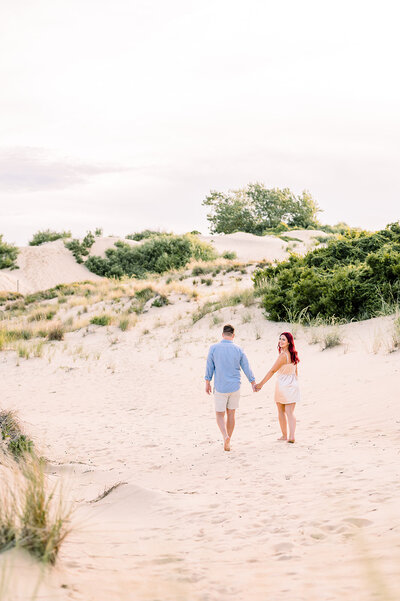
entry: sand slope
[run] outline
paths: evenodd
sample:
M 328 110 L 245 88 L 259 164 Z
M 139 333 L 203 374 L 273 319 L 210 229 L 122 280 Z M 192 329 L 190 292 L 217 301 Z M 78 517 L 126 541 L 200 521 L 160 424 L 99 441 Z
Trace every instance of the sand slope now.
M 236 253 L 239 260 L 244 261 L 281 261 L 287 257 L 289 249 L 297 253 L 303 254 L 314 245 L 316 236 L 325 236 L 324 232 L 317 230 L 294 230 L 283 234 L 287 237 L 298 238 L 301 242 L 296 241 L 289 243 L 275 236 L 256 236 L 252 234 L 240 232 L 232 234 L 224 235 L 202 236 L 201 239 L 212 244 L 220 254 L 226 251 L 232 251 Z
M 237 325 L 237 342 L 243 346 L 259 380 L 275 359 L 277 336 L 290 325 L 267 322 L 259 308 L 238 306 L 221 309 L 217 326 L 211 314 L 192 325 L 191 313 L 197 305 L 182 299 L 169 306 L 148 311 L 131 331 L 96 327 L 66 335 L 66 342 L 49 345 L 42 359 L 18 360 L 14 352 L 0 354 L 0 374 L 4 390 L 2 405 L 19 411 L 26 430 L 34 436 L 37 446 L 49 460 L 49 477 L 64 483 L 64 490 L 75 507 L 72 533 L 64 545 L 56 569 L 44 576 L 39 595 L 57 599 L 80 601 L 248 601 L 345 601 L 382 599 L 383 586 L 397 592 L 400 560 L 399 408 L 398 395 L 400 377 L 399 352 L 388 354 L 384 346 L 373 354 L 377 332 L 387 342 L 392 332 L 392 319 L 384 318 L 343 326 L 344 344 L 327 352 L 310 343 L 310 331 L 297 329 L 302 400 L 297 408 L 298 426 L 296 446 L 276 442 L 279 432 L 273 400 L 273 382 L 255 395 L 245 381 L 231 453 L 224 453 L 215 422 L 212 399 L 204 394 L 203 373 L 208 346 L 219 339 L 221 324 L 228 321 Z M 34 588 L 37 571 L 17 554 L 11 558 L 4 574 L 11 592 L 3 601 L 23 601 L 28 589 L 17 595 L 20 569 Z M 120 484 L 103 500 L 95 500 L 106 488 Z M 9 555 L 0 556 L 0 571 Z M 371 576 L 371 564 L 377 575 Z
M 37 246 L 20 247 L 17 262 L 19 269 L 11 270 L 0 270 L 0 290 L 13 291 L 18 291 L 24 294 L 47 289 L 62 283 L 68 283 L 87 280 L 95 281 L 102 278 L 92 273 L 83 264 L 78 264 L 72 254 L 64 245 L 62 239 Z

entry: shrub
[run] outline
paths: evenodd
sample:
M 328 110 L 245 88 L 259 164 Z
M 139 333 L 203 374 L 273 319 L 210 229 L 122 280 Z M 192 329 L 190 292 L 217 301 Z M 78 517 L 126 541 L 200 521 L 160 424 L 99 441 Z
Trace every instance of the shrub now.
M 328 319 L 333 316 L 347 320 L 356 319 L 364 319 L 378 315 L 384 303 L 395 304 L 400 300 L 400 224 L 396 223 L 376 233 L 353 231 L 328 241 L 325 247 L 320 247 L 307 253 L 304 257 L 292 255 L 287 261 L 261 269 L 255 272 L 253 279 L 256 288 L 262 289 L 263 305 L 268 318 L 279 321 L 287 321 L 290 314 L 303 314 L 305 319 L 320 316 Z
M 70 241 L 65 243 L 66 248 L 70 250 L 78 263 L 84 263 L 83 257 L 88 255 L 91 247 L 95 241 L 95 236 L 89 231 L 86 235 L 81 242 L 77 239 L 73 239 Z
M 140 232 L 136 232 L 131 234 L 126 235 L 125 238 L 128 239 L 136 241 L 142 241 L 142 240 L 160 236 L 173 235 L 166 232 L 162 232 L 154 230 L 145 229 Z
M 41 230 L 35 233 L 32 239 L 28 244 L 32 246 L 37 246 L 47 242 L 56 241 L 54 240 L 69 238 L 71 237 L 71 232 L 69 231 L 56 232 L 49 229 Z
M 5 269 L 7 268 L 13 270 L 19 268 L 16 264 L 17 257 L 19 252 L 17 247 L 13 245 L 7 243 L 3 241 L 3 235 L 0 234 L 0 269 Z
M 0 424 L 1 438 L 6 444 L 8 450 L 13 457 L 18 460 L 27 453 L 33 453 L 34 447 L 33 443 L 27 436 L 23 434 L 19 423 L 14 412 L 2 410 L 4 411 L 0 411 Z
M 102 315 L 94 316 L 90 321 L 91 324 L 96 325 L 102 326 L 106 326 L 110 325 L 111 321 L 111 317 L 108 315 L 104 314 Z
M 49 341 L 61 341 L 64 339 L 64 335 L 65 333 L 63 327 L 60 325 L 54 325 L 48 332 L 47 337 Z
M 106 249 L 106 255 L 104 259 L 97 256 L 90 257 L 86 262 L 86 266 L 93 272 L 101 276 L 121 278 L 125 275 L 131 277 L 144 277 L 147 272 L 162 273 L 167 271 L 184 267 L 193 258 L 207 260 L 215 255 L 213 249 L 206 244 L 199 241 L 194 237 L 189 235 L 182 236 L 166 235 L 161 235 L 150 239 L 139 246 L 132 247 L 123 242 L 117 242 L 114 248 Z
M 167 297 L 163 295 L 158 295 L 155 299 L 152 304 L 152 307 L 161 307 L 165 306 L 169 304 L 169 301 Z
M 229 260 L 233 260 L 237 258 L 237 253 L 234 251 L 225 251 L 222 253 L 222 257 L 225 259 Z

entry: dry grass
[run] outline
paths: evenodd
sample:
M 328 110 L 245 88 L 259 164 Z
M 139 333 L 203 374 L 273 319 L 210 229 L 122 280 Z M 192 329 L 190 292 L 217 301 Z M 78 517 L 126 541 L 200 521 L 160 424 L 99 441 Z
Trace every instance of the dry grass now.
M 68 533 L 68 523 L 70 512 L 64 511 L 60 495 L 56 495 L 56 490 L 49 491 L 42 462 L 35 454 L 31 441 L 22 433 L 20 425 L 14 413 L 3 410 L 0 414 L 0 425 L 2 442 L 0 446 L 2 485 L 0 489 L 0 553 L 15 547 L 24 549 L 43 563 L 54 564 L 61 545 Z

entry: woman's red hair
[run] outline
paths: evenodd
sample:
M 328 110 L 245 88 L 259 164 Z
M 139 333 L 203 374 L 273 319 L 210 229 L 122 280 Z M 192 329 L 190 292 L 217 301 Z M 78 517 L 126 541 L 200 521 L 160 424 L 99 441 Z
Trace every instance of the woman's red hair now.
M 280 334 L 283 335 L 287 338 L 289 345 L 288 349 L 291 357 L 291 361 L 294 365 L 295 364 L 299 363 L 300 359 L 299 360 L 298 354 L 295 347 L 293 335 L 289 332 L 284 332 Z M 281 352 L 281 348 L 278 342 L 278 348 L 280 354 Z

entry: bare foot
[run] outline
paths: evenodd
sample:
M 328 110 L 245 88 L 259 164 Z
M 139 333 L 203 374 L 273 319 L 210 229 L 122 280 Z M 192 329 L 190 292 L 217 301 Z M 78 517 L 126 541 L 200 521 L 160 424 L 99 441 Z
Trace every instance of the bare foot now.
M 293 444 L 295 443 L 295 440 L 292 440 L 288 439 L 287 442 Z
M 276 440 L 281 441 L 286 441 L 287 439 L 288 438 L 282 435 L 281 437 Z
M 230 447 L 230 437 L 227 437 L 224 442 L 224 449 L 225 451 L 229 451 L 231 450 Z

